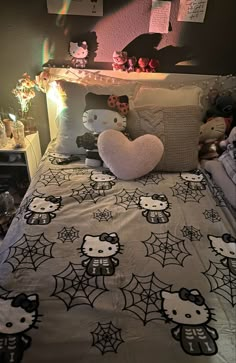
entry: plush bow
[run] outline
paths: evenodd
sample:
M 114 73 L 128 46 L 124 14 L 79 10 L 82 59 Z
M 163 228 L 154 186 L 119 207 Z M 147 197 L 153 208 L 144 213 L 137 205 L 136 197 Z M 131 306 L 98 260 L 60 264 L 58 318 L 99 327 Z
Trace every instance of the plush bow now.
M 236 243 L 236 239 L 231 235 L 227 233 L 223 234 L 222 238 L 225 243 Z
M 187 301 L 187 300 L 199 306 L 202 306 L 204 303 L 204 298 L 195 290 L 198 294 L 196 295 L 190 292 L 193 290 L 189 290 L 185 288 L 181 288 L 179 292 L 179 296 L 181 300 Z
M 122 116 L 126 116 L 128 114 L 129 110 L 129 104 L 125 102 L 120 102 L 120 98 L 118 96 L 112 95 L 108 97 L 108 99 L 107 103 L 110 108 L 115 110 L 121 114 Z
M 119 242 L 119 238 L 116 233 L 112 233 L 110 234 L 106 233 L 102 233 L 100 236 L 100 241 L 106 241 L 112 244 L 114 244 L 118 242 Z
M 38 301 L 32 301 L 29 299 L 28 298 L 26 294 L 22 293 L 22 294 L 17 295 L 13 300 L 11 304 L 14 307 L 19 307 L 23 308 L 26 312 L 30 313 L 34 311 L 38 308 Z

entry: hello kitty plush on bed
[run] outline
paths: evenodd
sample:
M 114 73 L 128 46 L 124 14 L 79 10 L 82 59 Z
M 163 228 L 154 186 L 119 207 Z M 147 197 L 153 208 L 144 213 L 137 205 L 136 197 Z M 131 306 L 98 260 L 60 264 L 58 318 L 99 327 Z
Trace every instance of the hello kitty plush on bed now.
M 85 97 L 86 104 L 83 115 L 83 124 L 90 132 L 76 138 L 77 147 L 84 147 L 86 150 L 86 156 L 85 165 L 93 167 L 100 167 L 103 163 L 97 148 L 97 143 L 98 135 L 105 130 L 111 129 L 116 130 L 124 133 L 126 129 L 126 116 L 129 110 L 129 98 L 125 95 L 120 96 L 110 95 L 100 95 L 90 92 Z

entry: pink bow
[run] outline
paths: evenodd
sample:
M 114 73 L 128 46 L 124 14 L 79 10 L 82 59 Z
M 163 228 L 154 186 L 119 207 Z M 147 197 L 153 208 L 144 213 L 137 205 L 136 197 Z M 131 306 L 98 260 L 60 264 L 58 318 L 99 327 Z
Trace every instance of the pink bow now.
M 110 108 L 114 109 L 122 115 L 125 116 L 128 114 L 129 110 L 129 104 L 124 102 L 120 102 L 119 99 L 119 97 L 114 95 L 112 95 L 108 97 L 108 99 L 107 103 Z

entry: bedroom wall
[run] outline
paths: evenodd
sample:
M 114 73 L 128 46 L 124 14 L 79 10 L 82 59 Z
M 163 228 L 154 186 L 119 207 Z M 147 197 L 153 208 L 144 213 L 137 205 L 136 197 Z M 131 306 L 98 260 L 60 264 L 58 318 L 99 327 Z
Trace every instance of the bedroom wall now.
M 177 15 L 179 0 L 172 0 L 172 4 L 169 33 L 164 35 L 156 34 L 148 34 L 151 0 L 104 0 L 104 17 L 60 16 L 53 14 L 48 14 L 46 0 L 31 1 L 9 0 L 1 3 L 1 20 L 0 25 L 1 35 L 0 42 L 1 50 L 0 69 L 1 91 L 1 106 L 5 111 L 12 107 L 17 108 L 17 102 L 11 92 L 20 76 L 26 71 L 33 77 L 42 70 L 42 65 L 51 59 L 55 64 L 61 64 L 70 60 L 68 52 L 68 45 L 70 40 L 77 41 L 83 36 L 87 37 L 92 49 L 90 60 L 90 67 L 105 69 L 111 69 L 112 55 L 114 49 L 127 49 L 130 54 L 155 56 L 160 59 L 162 72 L 217 74 L 228 74 L 236 72 L 236 51 L 233 46 L 236 36 L 236 29 L 233 25 L 235 20 L 236 8 L 236 0 L 227 0 L 223 6 L 221 0 L 209 0 L 204 24 L 177 22 Z M 32 114 L 36 119 L 43 151 L 44 151 L 49 139 L 45 94 L 38 93 L 33 101 Z

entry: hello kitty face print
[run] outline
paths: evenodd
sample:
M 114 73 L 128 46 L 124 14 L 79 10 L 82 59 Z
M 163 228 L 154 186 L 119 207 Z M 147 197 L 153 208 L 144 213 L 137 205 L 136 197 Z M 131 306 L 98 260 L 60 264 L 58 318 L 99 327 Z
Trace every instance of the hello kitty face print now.
M 151 196 L 141 196 L 139 199 L 139 205 L 143 210 L 142 215 L 145 216 L 147 221 L 154 224 L 165 223 L 169 222 L 170 213 L 166 210 L 170 207 L 167 197 L 163 194 L 157 195 L 159 194 L 154 194 Z
M 191 173 L 189 172 L 181 173 L 180 177 L 184 180 L 184 184 L 187 185 L 190 189 L 195 190 L 204 190 L 206 189 L 205 182 L 203 174 L 198 171 L 196 171 Z
M 91 174 L 90 178 L 92 182 L 92 183 L 89 184 L 91 185 L 93 189 L 98 190 L 108 190 L 112 188 L 115 184 L 114 180 L 117 178 L 112 174 L 107 171 L 93 171 Z
M 190 290 L 183 288 L 178 291 L 174 292 L 161 291 L 162 303 L 162 310 L 168 322 L 172 322 L 177 324 L 177 326 L 171 330 L 173 338 L 180 342 L 182 348 L 187 354 L 194 355 L 212 355 L 216 354 L 218 350 L 215 342 L 218 338 L 217 331 L 207 325 L 212 319 L 213 321 L 211 310 L 206 304 L 204 298 L 198 290 Z
M 216 254 L 223 256 L 221 263 L 225 266 L 229 268 L 230 272 L 236 276 L 236 239 L 231 235 L 227 233 L 226 233 L 221 236 L 218 236 L 208 235 L 208 238 L 210 242 L 212 248 Z
M 13 298 L 4 299 L 0 297 L 0 312 L 1 310 L 0 319 L 0 362 L 5 363 L 19 363 L 23 360 L 24 351 L 30 347 L 31 343 L 31 338 L 27 335 L 25 333 L 36 326 L 39 317 L 38 310 L 39 302 L 38 295 L 27 295 L 22 293 Z
M 83 242 L 81 248 L 82 255 L 88 257 L 88 259 L 83 261 L 82 264 L 86 269 L 87 273 L 92 276 L 100 276 L 98 275 L 109 276 L 115 274 L 115 269 L 119 264 L 119 260 L 113 257 L 120 252 L 121 248 L 118 235 L 114 232 L 112 233 L 103 233 L 100 235 L 95 236 L 91 235 L 84 235 Z
M 52 219 L 56 217 L 56 213 L 53 212 L 57 211 L 61 206 L 61 202 L 62 198 L 60 197 L 49 196 L 47 197 L 34 197 L 29 204 L 27 208 L 27 211 L 24 217 L 27 221 L 27 224 L 34 225 L 46 225 L 50 223 Z

